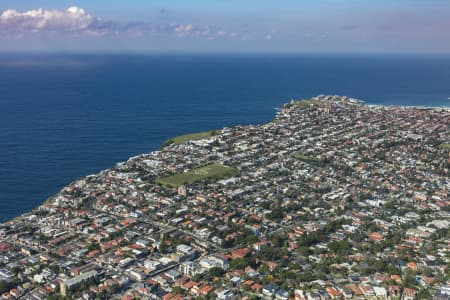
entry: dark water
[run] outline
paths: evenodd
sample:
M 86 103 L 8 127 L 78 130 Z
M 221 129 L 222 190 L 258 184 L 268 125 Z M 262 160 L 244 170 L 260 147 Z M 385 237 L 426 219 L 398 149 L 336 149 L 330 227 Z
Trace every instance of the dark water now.
M 238 124 L 263 123 L 273 118 L 275 108 L 294 97 L 308 97 L 320 94 L 342 94 L 360 98 L 369 103 L 407 105 L 450 106 L 450 57 L 398 56 L 340 56 L 196 55 L 110 56 L 95 55 L 65 56 L 5 56 L 0 56 L 0 221 L 4 221 L 37 206 L 48 197 L 76 178 L 97 172 L 133 155 L 157 149 L 162 142 L 175 135 Z

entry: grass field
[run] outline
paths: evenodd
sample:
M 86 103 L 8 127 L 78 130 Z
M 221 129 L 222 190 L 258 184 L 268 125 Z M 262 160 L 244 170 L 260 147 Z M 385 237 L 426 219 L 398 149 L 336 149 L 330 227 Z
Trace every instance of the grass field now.
M 191 170 L 187 172 L 179 173 L 171 176 L 165 177 L 160 177 L 156 179 L 156 182 L 163 185 L 171 187 L 177 187 L 181 185 L 186 183 L 191 184 L 195 182 L 209 178 L 220 178 L 220 179 L 232 176 L 238 172 L 234 168 L 222 165 L 223 164 L 212 164 L 203 167 Z
M 312 105 L 318 104 L 319 102 L 318 100 L 314 100 L 310 99 L 308 100 L 294 100 L 293 105 L 297 106 L 295 107 L 305 108 Z
M 440 148 L 446 149 L 450 149 L 450 143 L 444 143 L 440 145 Z
M 189 134 L 188 134 L 175 137 L 172 138 L 167 141 L 166 144 L 175 144 L 177 145 L 185 143 L 186 141 L 193 140 L 197 140 L 207 138 L 218 135 L 220 134 L 220 130 L 212 130 L 210 131 Z

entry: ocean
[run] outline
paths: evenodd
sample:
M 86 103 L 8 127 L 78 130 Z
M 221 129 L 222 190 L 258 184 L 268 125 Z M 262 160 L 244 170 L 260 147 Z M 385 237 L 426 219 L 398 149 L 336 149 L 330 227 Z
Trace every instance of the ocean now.
M 165 140 L 177 135 L 242 124 L 258 124 L 267 122 L 274 117 L 276 108 L 293 98 L 305 98 L 321 94 L 339 94 L 359 98 L 371 104 L 427 106 L 450 106 L 450 56 L 343 55 L 184 54 L 120 55 L 8 55 L 0 55 L 0 222 L 6 221 L 39 205 L 47 198 L 77 178 L 98 172 L 134 155 L 157 150 Z

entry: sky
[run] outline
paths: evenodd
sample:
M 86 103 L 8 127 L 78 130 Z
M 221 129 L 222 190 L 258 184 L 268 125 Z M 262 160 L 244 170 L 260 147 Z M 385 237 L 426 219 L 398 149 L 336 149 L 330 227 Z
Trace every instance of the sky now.
M 446 0 L 137 0 L 133 1 L 113 0 L 39 0 L 1 0 L 0 5 L 0 52 L 149 52 L 270 52 L 319 53 L 437 53 L 450 54 L 450 1 Z

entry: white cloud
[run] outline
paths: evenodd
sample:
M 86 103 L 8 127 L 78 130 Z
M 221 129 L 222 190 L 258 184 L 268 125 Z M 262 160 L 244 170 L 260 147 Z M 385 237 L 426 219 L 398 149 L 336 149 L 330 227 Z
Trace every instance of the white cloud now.
M 38 33 L 43 32 L 53 33 L 58 32 L 83 32 L 88 33 L 94 29 L 96 23 L 100 22 L 101 20 L 92 16 L 81 8 L 75 7 L 71 7 L 66 10 L 45 10 L 41 8 L 39 9 L 20 12 L 11 9 L 3 11 L 0 15 L 0 31 L 5 34 L 11 35 L 20 34 Z
M 147 22 L 119 22 L 101 19 L 90 14 L 81 8 L 73 6 L 65 10 L 47 10 L 42 8 L 21 12 L 11 9 L 0 12 L 0 38 L 23 38 L 31 36 L 37 37 L 44 36 L 66 36 L 70 35 L 96 37 L 109 35 L 112 36 L 128 38 L 161 35 L 173 35 L 180 38 L 187 37 L 197 37 L 209 39 L 214 38 L 233 38 L 239 35 L 236 33 L 229 34 L 223 30 L 214 30 L 207 26 L 198 26 L 190 23 L 186 24 L 173 23 L 163 24 L 154 24 Z

